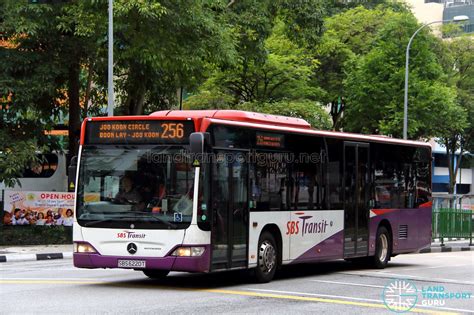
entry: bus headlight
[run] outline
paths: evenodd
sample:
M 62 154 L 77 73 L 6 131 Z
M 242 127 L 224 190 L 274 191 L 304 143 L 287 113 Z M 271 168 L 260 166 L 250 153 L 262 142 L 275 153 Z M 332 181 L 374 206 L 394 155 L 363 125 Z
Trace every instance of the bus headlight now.
M 74 243 L 74 252 L 77 253 L 97 253 L 97 252 L 90 244 L 86 243 Z
M 172 256 L 187 257 L 193 257 L 202 256 L 205 250 L 205 247 L 178 247 L 177 249 L 173 251 Z

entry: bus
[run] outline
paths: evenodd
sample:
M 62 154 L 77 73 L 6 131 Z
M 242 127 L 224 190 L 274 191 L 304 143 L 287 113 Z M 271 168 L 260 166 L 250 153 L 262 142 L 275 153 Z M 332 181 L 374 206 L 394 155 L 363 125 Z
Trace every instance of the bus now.
M 431 148 L 429 144 L 386 137 L 314 130 L 302 119 L 233 110 L 159 111 L 147 116 L 87 118 L 82 125 L 77 175 L 75 220 L 73 232 L 74 248 L 74 266 L 81 268 L 127 268 L 137 270 L 154 279 L 164 278 L 171 271 L 194 272 L 209 272 L 242 269 L 250 269 L 258 282 L 270 282 L 280 266 L 340 259 L 362 262 L 377 268 L 384 268 L 392 257 L 399 254 L 415 252 L 431 244 Z
M 36 153 L 37 162 L 33 163 L 24 169 L 22 175 L 18 178 L 18 182 L 12 187 L 6 187 L 5 182 L 0 182 L 0 191 L 3 190 L 8 189 L 20 191 L 56 191 L 63 192 L 68 191 L 67 178 L 67 161 L 65 153 L 57 152 L 53 152 L 49 153 Z

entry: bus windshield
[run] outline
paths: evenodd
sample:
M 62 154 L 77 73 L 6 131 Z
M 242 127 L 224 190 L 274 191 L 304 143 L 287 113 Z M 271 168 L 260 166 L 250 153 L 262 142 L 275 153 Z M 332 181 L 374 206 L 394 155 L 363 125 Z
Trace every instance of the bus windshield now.
M 77 218 L 80 226 L 119 228 L 134 228 L 183 229 L 188 227 L 191 222 L 192 214 L 194 179 L 193 168 L 183 147 L 169 146 L 107 146 L 85 146 L 82 151 L 77 194 Z

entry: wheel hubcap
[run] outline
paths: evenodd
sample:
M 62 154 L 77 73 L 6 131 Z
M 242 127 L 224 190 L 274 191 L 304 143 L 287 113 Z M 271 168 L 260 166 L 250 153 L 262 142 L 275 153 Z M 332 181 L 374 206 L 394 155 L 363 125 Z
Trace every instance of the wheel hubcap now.
M 271 243 L 267 241 L 265 241 L 260 245 L 259 254 L 259 267 L 263 272 L 268 273 L 272 271 L 276 264 L 276 253 L 275 249 Z
M 379 258 L 380 261 L 383 262 L 385 261 L 388 253 L 388 240 L 386 235 L 385 234 L 381 234 L 379 240 L 380 238 L 380 244 L 381 248 Z

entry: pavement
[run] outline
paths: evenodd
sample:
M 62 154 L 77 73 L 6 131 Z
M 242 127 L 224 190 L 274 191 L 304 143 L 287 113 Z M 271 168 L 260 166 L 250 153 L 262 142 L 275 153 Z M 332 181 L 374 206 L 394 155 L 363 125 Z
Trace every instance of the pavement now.
M 71 259 L 72 257 L 73 248 L 72 244 L 67 244 L 65 245 L 36 245 L 14 246 L 0 246 L 0 263 L 5 262 L 16 262 L 40 260 L 63 259 Z
M 207 274 L 192 274 L 172 272 L 166 278 L 158 280 L 149 279 L 142 272 L 131 269 L 92 269 L 74 268 L 71 259 L 0 263 L 0 291 L 5 302 L 0 305 L 0 315 L 35 314 L 208 314 L 308 315 L 315 314 L 346 315 L 350 314 L 377 315 L 401 313 L 411 306 L 410 313 L 439 314 L 474 314 L 474 277 L 473 272 L 474 252 L 459 251 L 450 253 L 410 254 L 396 256 L 385 269 L 363 268 L 359 265 L 341 260 L 311 264 L 288 265 L 281 269 L 271 283 L 258 283 L 245 271 L 219 272 Z M 393 309 L 399 305 L 406 309 Z
M 72 244 L 66 244 L 64 245 L 36 245 L 14 246 L 0 246 L 0 263 L 5 262 L 15 262 L 41 260 L 64 259 L 72 259 L 73 248 Z M 431 245 L 431 247 L 420 250 L 419 253 L 433 253 L 446 252 L 469 251 L 474 251 L 474 246 L 469 246 L 469 240 L 459 239 L 461 240 L 444 240 L 443 245 L 439 240 L 435 240 Z

